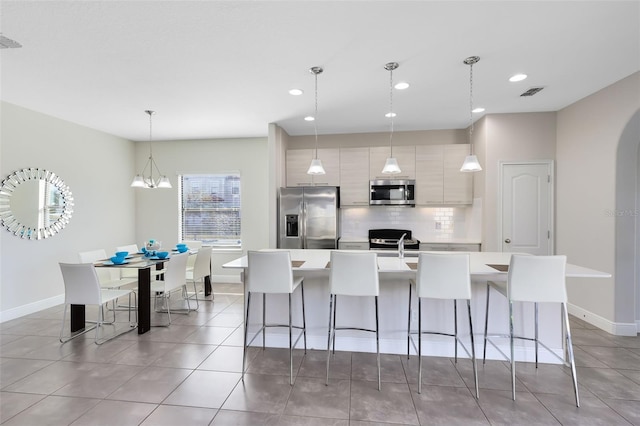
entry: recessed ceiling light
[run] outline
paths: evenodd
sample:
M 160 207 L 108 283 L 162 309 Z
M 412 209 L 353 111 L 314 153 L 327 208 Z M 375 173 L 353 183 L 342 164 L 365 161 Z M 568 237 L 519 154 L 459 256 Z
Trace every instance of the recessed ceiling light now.
M 312 116 L 307 116 L 303 119 L 306 121 L 313 121 L 316 119 Z
M 512 82 L 518 82 L 523 80 L 527 78 L 527 74 L 523 74 L 519 73 L 521 74 L 516 74 L 509 78 L 509 81 Z
M 385 116 L 385 117 L 389 118 L 398 116 L 397 115 L 397 114 L 393 112 L 388 112 L 390 113 L 386 113 Z
M 406 82 L 398 82 L 394 87 L 399 90 L 404 90 L 408 88 L 409 86 L 410 85 Z
M 477 113 L 484 112 L 485 110 L 485 108 L 481 107 L 477 107 L 472 110 L 473 113 Z
M 303 94 L 304 93 L 303 90 L 299 89 L 290 89 L 288 93 L 294 96 L 298 96 Z

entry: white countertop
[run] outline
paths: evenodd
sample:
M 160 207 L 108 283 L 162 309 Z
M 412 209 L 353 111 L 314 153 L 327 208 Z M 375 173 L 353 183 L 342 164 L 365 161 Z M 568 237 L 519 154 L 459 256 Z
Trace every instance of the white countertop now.
M 432 237 L 427 239 L 423 239 L 419 237 L 414 235 L 414 237 L 422 243 L 433 244 L 481 244 L 481 241 L 476 239 L 458 238 L 451 238 L 443 239 Z M 366 237 L 340 237 L 339 241 L 343 242 L 352 243 L 368 243 L 369 239 Z
M 508 265 L 512 253 L 496 252 L 470 252 L 470 271 L 473 278 L 488 279 L 506 279 L 506 273 L 498 271 L 487 265 L 491 264 Z M 292 268 L 295 271 L 311 271 L 328 270 L 327 265 L 330 259 L 331 250 L 291 249 L 291 259 L 304 262 L 301 266 Z M 417 252 L 407 253 L 404 259 L 400 259 L 395 256 L 395 252 L 383 251 L 378 253 L 378 261 L 379 271 L 383 273 L 412 272 L 414 270 L 408 265 L 418 263 Z M 611 274 L 572 264 L 567 264 L 566 271 L 566 277 L 597 278 L 610 278 Z M 243 269 L 248 267 L 247 256 L 245 255 L 222 265 L 222 268 Z

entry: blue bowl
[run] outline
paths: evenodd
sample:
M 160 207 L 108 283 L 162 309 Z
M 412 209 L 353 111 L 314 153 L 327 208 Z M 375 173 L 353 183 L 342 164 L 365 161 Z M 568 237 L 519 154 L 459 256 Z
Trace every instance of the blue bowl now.
M 121 264 L 125 262 L 125 257 L 113 256 L 109 259 L 115 264 Z
M 165 259 L 169 254 L 169 252 L 165 251 L 158 251 L 160 252 L 156 252 L 156 256 L 160 259 Z
M 127 255 L 128 257 L 129 252 L 127 251 L 117 251 L 119 252 L 115 252 L 115 256 L 118 257 L 126 258 Z
M 188 251 L 188 247 L 184 246 L 180 247 L 178 247 L 178 251 L 179 253 L 183 253 L 187 251 Z

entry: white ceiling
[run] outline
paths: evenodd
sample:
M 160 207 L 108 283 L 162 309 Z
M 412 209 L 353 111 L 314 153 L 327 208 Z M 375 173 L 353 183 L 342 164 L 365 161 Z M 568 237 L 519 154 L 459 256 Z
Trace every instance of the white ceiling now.
M 153 140 L 267 136 L 268 123 L 277 123 L 292 135 L 313 134 L 313 124 L 302 120 L 314 110 L 314 81 L 309 67 L 324 66 L 324 73 L 319 76 L 318 129 L 319 134 L 389 131 L 389 72 L 383 68 L 388 61 L 400 62 L 393 81 L 408 81 L 412 86 L 404 91 L 394 91 L 395 131 L 464 128 L 469 125 L 469 67 L 461 61 L 475 54 L 482 58 L 474 68 L 474 105 L 486 107 L 486 113 L 555 111 L 640 70 L 640 1 L 628 1 L 158 1 L 0 1 L 0 32 L 24 45 L 20 49 L 1 49 L 1 98 L 5 101 L 132 140 L 148 140 L 149 128 L 145 109 L 154 109 Z M 530 75 L 524 82 L 508 83 L 508 77 L 518 71 Z M 532 98 L 518 95 L 533 86 L 546 87 Z M 287 94 L 290 88 L 303 88 L 305 95 L 296 97 Z

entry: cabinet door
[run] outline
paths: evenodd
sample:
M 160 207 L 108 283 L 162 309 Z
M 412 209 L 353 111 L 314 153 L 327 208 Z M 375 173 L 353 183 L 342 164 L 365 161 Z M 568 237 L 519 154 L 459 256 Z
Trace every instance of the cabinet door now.
M 369 170 L 367 166 L 369 163 L 369 147 L 362 148 L 340 148 L 340 159 L 339 163 L 340 173 L 340 202 L 341 206 L 369 206 Z
M 312 182 L 314 186 L 340 186 L 340 150 L 337 148 L 325 148 L 323 149 L 318 149 L 318 157 L 321 161 L 325 170 L 325 175 L 316 175 L 312 176 Z M 315 151 L 312 149 L 312 158 Z
M 313 158 L 314 150 L 308 149 L 295 149 L 286 151 L 286 187 L 309 186 L 312 184 L 312 176 L 307 174 L 310 163 Z
M 445 204 L 472 204 L 473 200 L 473 173 L 460 172 L 460 168 L 465 158 L 469 153 L 470 146 L 467 144 L 444 145 L 444 177 L 443 200 Z
M 416 146 L 416 183 L 415 196 L 417 205 L 424 205 L 443 204 L 443 199 L 444 173 L 443 167 L 444 159 L 444 145 L 423 145 L 421 146 Z
M 370 152 L 369 175 L 371 180 L 378 179 L 415 179 L 415 146 L 401 146 L 393 147 L 393 153 L 402 172 L 398 174 L 383 174 L 382 171 L 387 159 L 391 153 L 390 147 L 386 146 L 384 147 L 371 147 Z

